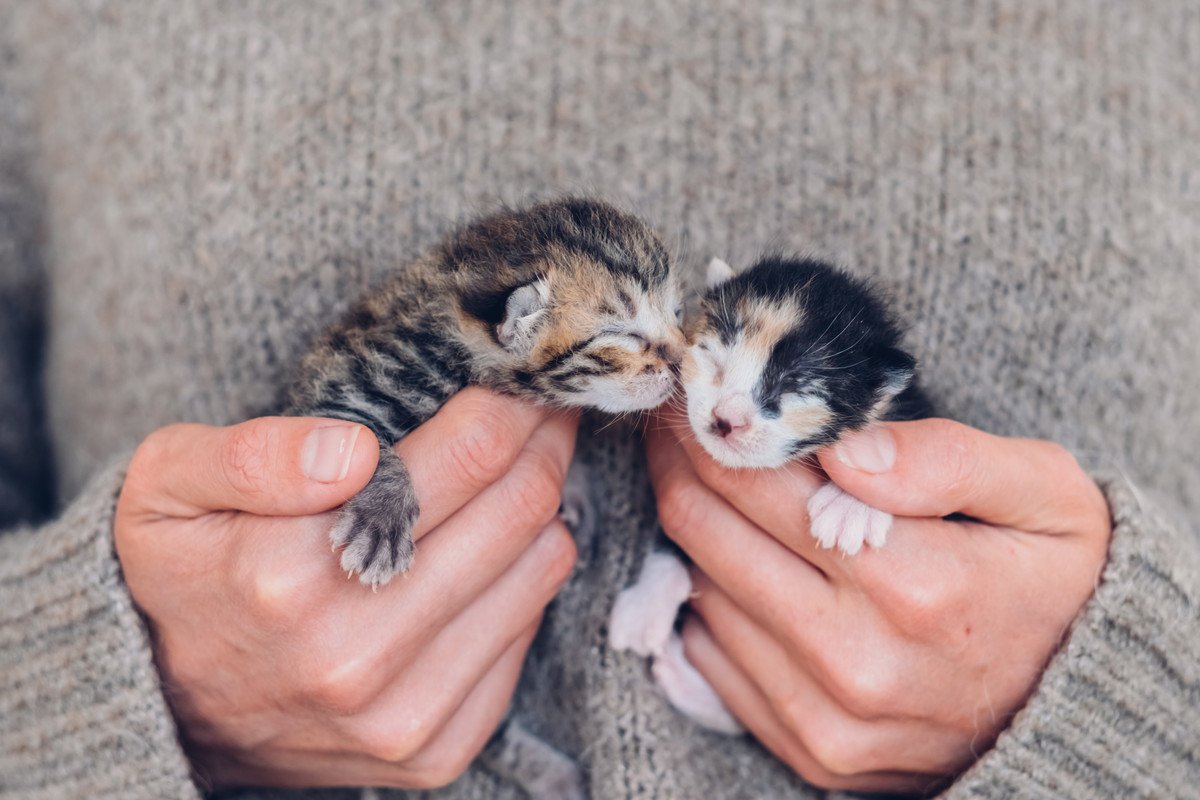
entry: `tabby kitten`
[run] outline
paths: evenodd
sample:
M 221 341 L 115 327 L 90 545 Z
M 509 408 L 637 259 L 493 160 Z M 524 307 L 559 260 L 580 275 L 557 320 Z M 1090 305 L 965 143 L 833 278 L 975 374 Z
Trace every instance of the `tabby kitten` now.
M 409 568 L 413 555 L 412 529 L 419 513 L 409 474 L 391 446 L 430 417 L 456 392 L 467 385 L 478 385 L 555 406 L 596 408 L 613 414 L 655 408 L 672 394 L 685 341 L 678 325 L 680 308 L 667 253 L 653 231 L 638 219 L 596 199 L 570 198 L 492 214 L 457 231 L 413 265 L 367 296 L 321 338 L 305 358 L 290 396 L 289 413 L 345 419 L 367 425 L 379 439 L 381 458 L 366 488 L 344 505 L 330 535 L 343 568 L 374 588 Z
M 845 434 L 881 419 L 913 419 L 930 415 L 929 405 L 914 382 L 916 362 L 902 347 L 900 330 L 883 300 L 869 286 L 826 263 L 811 259 L 771 256 L 738 275 L 717 258 L 709 264 L 708 286 L 698 319 L 689 328 L 690 345 L 681 369 L 691 433 L 714 459 L 729 468 L 772 468 L 807 456 Z M 706 727 L 731 734 L 742 730 L 704 679 L 687 661 L 675 625 L 679 609 L 692 592 L 690 577 L 679 554 L 668 547 L 649 554 L 637 581 L 618 596 L 610 620 L 610 646 L 651 657 L 654 677 L 674 706 Z M 866 545 L 882 547 L 892 521 L 890 515 L 862 503 L 829 482 L 809 500 L 810 530 L 823 547 L 837 547 L 850 556 Z

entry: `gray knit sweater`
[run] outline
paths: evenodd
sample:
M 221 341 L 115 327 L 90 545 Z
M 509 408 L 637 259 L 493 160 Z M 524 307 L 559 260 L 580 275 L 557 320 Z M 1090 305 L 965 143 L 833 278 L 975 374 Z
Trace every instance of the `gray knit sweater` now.
M 1200 797 L 1200 458 L 1200 15 L 1194 2 L 776 3 L 684 7 L 668 0 L 397 3 L 0 1 L 0 795 L 8 797 L 196 797 L 145 634 L 113 556 L 111 522 L 123 455 L 153 428 L 183 419 L 225 424 L 276 409 L 288 372 L 311 337 L 357 294 L 488 199 L 587 188 L 629 204 L 667 231 L 688 266 L 717 254 L 741 262 L 767 246 L 815 248 L 881 280 L 899 296 L 931 392 L 947 415 L 994 432 L 1056 438 L 1101 472 L 1116 525 L 1108 564 L 1096 591 L 1025 707 L 994 746 L 949 789 L 945 797 Z M 603 517 L 572 580 L 548 613 L 516 697 L 521 719 L 582 759 L 596 798 L 805 798 L 819 795 L 754 743 L 702 733 L 663 704 L 640 661 L 607 650 L 601 630 L 614 593 L 629 580 L 653 530 L 654 507 L 637 443 L 612 431 L 584 433 L 579 456 L 591 462 Z M 514 790 L 473 769 L 438 798 L 516 798 Z

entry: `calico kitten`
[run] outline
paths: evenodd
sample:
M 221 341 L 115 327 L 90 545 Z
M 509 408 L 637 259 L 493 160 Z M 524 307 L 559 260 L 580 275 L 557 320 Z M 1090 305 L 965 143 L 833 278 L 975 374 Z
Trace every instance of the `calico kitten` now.
M 434 414 L 456 392 L 470 383 L 561 407 L 589 407 L 615 413 L 655 408 L 673 392 L 685 342 L 678 325 L 680 308 L 666 250 L 652 230 L 636 218 L 598 200 L 572 198 L 494 213 L 456 232 L 412 266 L 369 294 L 319 340 L 303 361 L 291 395 L 289 413 L 351 420 L 369 427 L 380 441 L 380 460 L 370 483 L 344 506 L 330 536 L 343 568 L 374 588 L 409 568 L 413 555 L 412 529 L 419 512 L 407 470 L 391 446 Z
M 703 448 L 722 465 L 733 468 L 772 468 L 806 456 L 846 434 L 881 419 L 913 419 L 930 415 L 929 405 L 914 383 L 916 360 L 901 348 L 901 332 L 883 301 L 867 285 L 821 261 L 770 256 L 736 277 L 726 263 L 715 259 L 709 265 L 708 286 L 697 322 L 689 328 L 690 345 L 681 369 L 690 428 Z M 692 590 L 688 573 L 678 555 L 666 550 L 650 554 L 636 583 L 617 596 L 610 623 L 610 645 L 653 657 L 652 672 L 675 706 L 705 726 L 732 734 L 742 730 L 701 676 L 687 662 L 674 627 L 678 611 Z M 837 547 L 850 556 L 866 545 L 882 547 L 891 524 L 890 515 L 867 506 L 828 482 L 809 501 L 810 530 L 823 547 Z

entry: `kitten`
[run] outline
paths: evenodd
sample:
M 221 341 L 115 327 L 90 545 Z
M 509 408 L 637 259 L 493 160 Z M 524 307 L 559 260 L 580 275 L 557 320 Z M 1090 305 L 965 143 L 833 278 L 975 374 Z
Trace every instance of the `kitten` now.
M 341 551 L 341 566 L 366 584 L 380 586 L 410 566 L 413 555 L 412 529 L 419 512 L 407 470 L 391 446 L 434 414 L 458 389 L 474 384 L 558 407 L 589 407 L 614 414 L 655 408 L 673 393 L 685 343 L 679 324 L 680 308 L 667 253 L 654 232 L 638 219 L 597 200 L 572 198 L 492 214 L 456 232 L 412 266 L 366 296 L 340 323 L 330 328 L 305 357 L 290 396 L 289 414 L 339 418 L 361 423 L 375 432 L 381 448 L 378 466 L 369 484 L 344 506 L 331 533 L 332 545 Z
M 865 284 L 821 261 L 771 256 L 736 277 L 726 263 L 715 258 L 709 265 L 708 284 L 697 323 L 689 329 L 690 346 L 681 368 L 689 424 L 698 441 L 716 461 L 729 468 L 772 468 L 803 457 L 876 420 L 916 419 L 930 414 L 928 403 L 914 383 L 916 362 L 901 346 L 901 333 L 884 302 Z M 684 563 L 671 551 L 651 553 L 636 583 L 617 596 L 610 623 L 610 645 L 653 657 L 652 672 L 674 705 L 706 727 L 730 733 L 742 730 L 701 676 L 687 662 L 674 627 L 678 611 L 692 590 Z M 883 547 L 892 516 L 864 504 L 828 482 L 808 502 L 811 532 L 822 546 L 853 555 L 865 545 Z
M 344 505 L 330 534 L 344 570 L 375 588 L 408 569 L 413 559 L 412 530 L 420 512 L 408 471 L 391 446 L 430 417 L 458 390 L 473 384 L 557 407 L 586 407 L 616 414 L 655 408 L 672 394 L 686 342 L 678 326 L 681 310 L 666 251 L 653 231 L 638 219 L 598 200 L 570 198 L 519 209 L 506 209 L 465 226 L 365 298 L 322 336 L 304 359 L 290 396 L 290 414 L 330 417 L 362 423 L 374 432 L 381 446 L 378 467 L 366 487 Z M 580 773 L 571 760 L 509 719 L 499 728 L 480 757 L 487 767 L 521 786 L 534 800 L 581 800 L 585 795 Z

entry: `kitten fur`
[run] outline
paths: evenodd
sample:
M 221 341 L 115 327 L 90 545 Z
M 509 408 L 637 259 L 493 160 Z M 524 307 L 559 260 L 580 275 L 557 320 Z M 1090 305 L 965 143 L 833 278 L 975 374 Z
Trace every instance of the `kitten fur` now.
M 420 512 L 408 471 L 391 446 L 434 414 L 454 393 L 468 385 L 478 385 L 554 406 L 596 408 L 613 414 L 655 408 L 672 394 L 686 342 L 678 326 L 680 308 L 667 253 L 654 232 L 638 219 L 596 199 L 570 198 L 517 209 L 505 209 L 465 226 L 365 298 L 321 337 L 305 358 L 290 394 L 289 413 L 352 420 L 373 430 L 381 447 L 378 467 L 366 487 L 344 505 L 329 535 L 345 570 L 374 588 L 409 568 L 413 555 L 412 529 Z M 489 769 L 517 784 L 534 800 L 584 800 L 581 773 L 569 758 L 508 719 L 493 736 L 479 758 Z M 578 518 L 577 500 L 567 506 Z M 567 494 L 580 494 L 572 483 Z
M 829 264 L 815 259 L 768 256 L 737 276 L 720 260 L 710 266 L 710 285 L 702 301 L 699 318 L 689 327 L 690 346 L 682 368 L 689 422 L 702 446 L 725 467 L 774 467 L 807 454 L 877 419 L 909 419 L 928 415 L 928 404 L 914 383 L 916 360 L 902 349 L 900 329 L 877 291 Z
M 719 258 L 709 264 L 708 285 L 697 319 L 689 325 L 690 346 L 681 369 L 690 428 L 701 445 L 722 465 L 732 468 L 772 468 L 802 457 L 876 420 L 916 419 L 931 414 L 928 402 L 915 384 L 916 360 L 902 348 L 900 329 L 879 293 L 831 265 L 814 259 L 767 256 L 738 276 Z M 618 595 L 609 622 L 609 646 L 652 658 L 651 673 L 675 708 L 706 728 L 733 735 L 743 730 L 701 675 L 687 662 L 675 625 L 679 609 L 691 593 L 690 579 L 679 552 L 668 546 L 647 556 L 637 581 Z M 865 545 L 882 547 L 891 523 L 890 515 L 867 506 L 829 482 L 814 494 L 808 505 L 811 531 L 821 546 L 853 555 Z
M 290 396 L 289 414 L 334 417 L 361 423 L 375 432 L 381 448 L 379 464 L 370 483 L 344 506 L 330 536 L 344 569 L 372 586 L 384 584 L 411 564 L 413 553 L 412 530 L 419 512 L 407 470 L 391 446 L 430 417 L 459 389 L 472 384 L 562 407 L 590 407 L 613 413 L 652 409 L 672 394 L 685 341 L 678 325 L 679 304 L 667 253 L 653 231 L 638 219 L 596 199 L 570 198 L 492 214 L 457 231 L 417 262 L 368 295 L 323 335 L 304 359 Z

